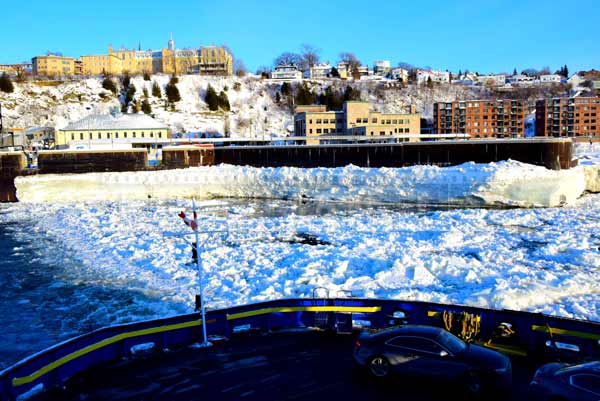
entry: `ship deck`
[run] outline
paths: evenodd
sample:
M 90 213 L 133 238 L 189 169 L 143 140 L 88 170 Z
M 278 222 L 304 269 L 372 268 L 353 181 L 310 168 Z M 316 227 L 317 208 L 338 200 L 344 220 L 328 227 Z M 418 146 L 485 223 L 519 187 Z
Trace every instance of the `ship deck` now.
M 357 333 L 344 335 L 312 330 L 263 333 L 257 332 L 238 332 L 227 341 L 209 348 L 191 348 L 147 353 L 88 371 L 69 380 L 63 389 L 45 392 L 33 398 L 42 401 L 59 399 L 64 400 L 196 400 L 200 399 L 237 400 L 309 400 L 398 399 L 423 400 L 462 399 L 460 391 L 448 385 L 427 380 L 406 380 L 397 376 L 382 382 L 370 379 L 363 370 L 356 367 L 353 362 L 352 352 Z M 513 359 L 513 388 L 507 393 L 485 394 L 485 399 L 527 400 L 527 387 L 536 367 Z

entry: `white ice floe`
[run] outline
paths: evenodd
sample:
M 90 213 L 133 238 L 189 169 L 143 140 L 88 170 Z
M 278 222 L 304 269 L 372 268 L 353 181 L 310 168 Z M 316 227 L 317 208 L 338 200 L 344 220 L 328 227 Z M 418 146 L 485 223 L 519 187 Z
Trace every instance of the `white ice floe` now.
M 563 208 L 507 209 L 408 210 L 376 206 L 360 208 L 347 206 L 327 207 L 309 202 L 279 201 L 212 201 L 209 209 L 200 201 L 202 230 L 219 231 L 207 237 L 202 255 L 207 308 L 216 308 L 282 298 L 311 297 L 314 287 L 325 287 L 331 296 L 345 296 L 350 292 L 356 297 L 407 299 L 531 311 L 600 321 L 600 218 L 600 195 L 587 195 Z M 22 235 L 42 240 L 50 237 L 55 246 L 38 250 L 44 262 L 62 267 L 55 280 L 83 288 L 95 286 L 114 290 L 115 295 L 126 291 L 132 300 L 123 303 L 88 298 L 90 321 L 98 317 L 107 323 L 170 315 L 192 310 L 198 283 L 195 265 L 191 263 L 190 232 L 177 215 L 180 210 L 189 208 L 189 201 L 147 201 L 101 202 L 33 205 L 22 203 L 9 206 L 0 215 L 0 222 L 22 221 Z M 78 314 L 84 300 L 77 300 Z M 315 241 L 304 241 L 310 235 Z
M 402 168 L 361 168 L 354 166 L 306 169 L 286 167 L 278 168 L 258 168 L 226 165 L 145 172 L 95 173 L 75 175 L 42 175 L 16 178 L 18 199 L 25 202 L 57 202 L 102 200 L 169 199 L 195 196 L 200 198 L 223 197 L 278 199 L 297 199 L 344 202 L 377 203 L 398 203 L 484 206 L 552 207 L 573 203 L 586 189 L 586 175 L 581 168 L 555 171 L 514 161 L 505 161 L 497 163 L 484 164 L 466 163 L 455 167 L 417 166 Z

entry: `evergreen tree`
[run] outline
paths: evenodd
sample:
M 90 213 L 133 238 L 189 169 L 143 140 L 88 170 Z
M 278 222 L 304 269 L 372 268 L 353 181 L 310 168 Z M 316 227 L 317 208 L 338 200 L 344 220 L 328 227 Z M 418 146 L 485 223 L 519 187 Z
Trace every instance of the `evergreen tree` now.
M 117 87 L 115 83 L 109 76 L 105 77 L 102 83 L 102 87 L 105 89 L 111 91 L 115 96 L 117 93 Z
M 6 72 L 4 72 L 0 77 L 0 91 L 7 93 L 12 93 L 14 90 L 14 86 L 10 78 Z
M 219 92 L 218 101 L 219 108 L 220 108 L 225 111 L 230 111 L 230 106 L 227 95 L 224 91 Z
M 348 85 L 345 89 L 344 93 L 343 98 L 342 97 L 343 102 L 356 100 L 360 100 L 361 95 L 360 91 L 354 90 L 354 88 L 350 85 Z
M 219 98 L 216 93 L 216 92 L 213 87 L 209 84 L 206 91 L 205 99 L 204 99 L 207 104 L 209 108 L 209 110 L 214 111 L 218 110 L 219 106 Z
M 513 76 L 516 75 L 518 75 L 517 70 L 515 67 L 513 71 Z
M 146 114 L 151 114 L 152 112 L 151 106 L 147 98 L 145 99 L 144 99 L 141 106 L 141 110 Z
M 563 68 L 563 76 L 567 78 L 569 77 L 569 71 L 567 65 L 565 64 Z
M 178 81 L 177 77 L 173 76 L 170 81 L 166 86 L 165 90 L 167 99 L 172 106 L 177 102 L 181 100 L 181 97 L 178 89 L 176 85 Z
M 336 78 L 340 78 L 340 75 L 338 69 L 335 67 L 334 66 L 331 70 L 331 77 Z
M 309 105 L 315 103 L 316 97 L 314 93 L 310 90 L 305 82 L 298 87 L 295 99 L 296 105 Z
M 161 98 L 162 96 L 161 90 L 160 87 L 156 81 L 154 81 L 152 87 L 152 96 L 153 96 L 157 98 Z
M 128 73 L 126 71 L 122 79 L 122 84 L 125 89 L 128 89 L 130 85 L 131 81 L 131 79 Z
M 144 72 L 143 77 L 144 80 L 146 81 L 150 81 L 151 79 L 150 74 L 148 72 Z
M 281 90 L 281 94 L 286 96 L 290 94 L 291 89 L 289 84 L 286 82 L 284 82 L 281 87 L 280 92 Z
M 130 85 L 127 90 L 125 96 L 125 105 L 127 105 L 131 102 L 133 101 L 136 90 L 134 85 Z
M 431 78 L 432 77 L 428 77 L 427 82 L 427 87 L 431 89 L 432 87 L 433 89 L 433 82 Z
M 279 92 L 276 92 L 276 96 L 275 99 L 276 103 L 279 103 L 281 100 L 281 96 Z
M 143 89 L 143 97 L 146 99 L 148 99 L 149 95 L 148 90 L 145 86 Z

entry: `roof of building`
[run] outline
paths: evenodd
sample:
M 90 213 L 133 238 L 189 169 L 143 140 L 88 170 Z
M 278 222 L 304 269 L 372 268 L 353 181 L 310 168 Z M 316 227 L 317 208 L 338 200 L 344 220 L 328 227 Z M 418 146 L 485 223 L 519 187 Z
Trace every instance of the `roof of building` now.
M 144 114 L 121 114 L 114 116 L 110 114 L 105 115 L 93 114 L 82 119 L 71 123 L 62 129 L 63 131 L 86 130 L 118 130 L 141 129 L 167 129 L 168 127 L 149 116 Z

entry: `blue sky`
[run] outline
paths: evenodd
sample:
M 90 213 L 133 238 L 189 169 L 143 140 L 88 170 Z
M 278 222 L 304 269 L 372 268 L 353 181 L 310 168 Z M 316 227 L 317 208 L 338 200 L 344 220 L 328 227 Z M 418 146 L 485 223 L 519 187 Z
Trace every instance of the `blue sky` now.
M 370 65 L 374 60 L 389 59 L 394 65 L 401 61 L 417 65 L 456 71 L 468 69 L 485 73 L 548 67 L 555 70 L 566 63 L 571 71 L 582 69 L 600 68 L 600 41 L 596 23 L 600 18 L 598 0 L 547 1 L 479 0 L 414 1 L 396 0 L 385 2 L 310 0 L 295 1 L 281 0 L 244 1 L 230 0 L 171 0 L 166 2 L 153 0 L 59 0 L 54 2 L 31 0 L 25 2 L 3 1 L 2 34 L 0 63 L 20 62 L 49 51 L 58 51 L 70 56 L 106 53 L 108 44 L 137 48 L 139 41 L 144 49 L 165 47 L 172 31 L 177 48 L 226 43 L 251 71 L 262 65 L 271 65 L 276 56 L 285 51 L 298 51 L 304 42 L 321 49 L 322 60 L 337 62 L 338 54 L 343 51 L 354 52 L 362 62 Z

